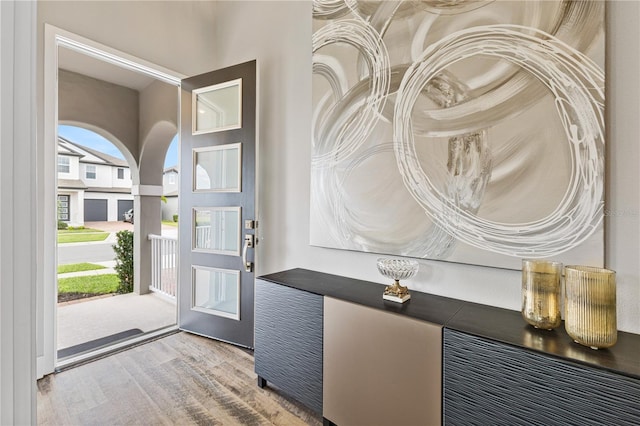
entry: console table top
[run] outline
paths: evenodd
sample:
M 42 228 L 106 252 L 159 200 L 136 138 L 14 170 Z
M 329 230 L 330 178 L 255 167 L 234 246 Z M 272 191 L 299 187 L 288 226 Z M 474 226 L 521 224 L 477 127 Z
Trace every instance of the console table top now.
M 334 275 L 303 269 L 293 269 L 259 277 L 261 279 L 313 293 L 355 303 L 389 312 L 405 315 L 417 319 L 437 324 L 445 324 L 465 303 L 458 300 L 412 291 L 410 301 L 401 304 L 382 299 L 385 286 L 381 284 Z
M 396 314 L 403 315 L 459 331 L 515 346 L 529 349 L 556 357 L 640 378 L 640 335 L 618 331 L 618 341 L 614 347 L 607 349 L 594 350 L 573 342 L 564 330 L 563 325 L 551 331 L 535 329 L 527 324 L 522 318 L 520 312 L 433 295 L 412 290 L 410 300 L 403 304 L 382 300 L 382 294 L 385 286 L 381 284 L 298 268 L 261 276 L 260 279 L 320 295 L 330 297 Z

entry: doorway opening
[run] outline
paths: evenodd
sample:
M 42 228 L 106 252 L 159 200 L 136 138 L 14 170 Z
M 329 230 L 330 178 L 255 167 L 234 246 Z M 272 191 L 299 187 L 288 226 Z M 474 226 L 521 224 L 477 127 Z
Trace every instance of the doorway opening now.
M 45 101 L 45 146 L 43 153 L 45 184 L 45 216 L 43 249 L 45 253 L 44 280 L 42 316 L 42 354 L 38 359 L 38 376 L 43 375 L 142 341 L 177 330 L 177 221 L 161 223 L 166 198 L 163 186 L 167 153 L 172 142 L 177 151 L 178 113 L 180 78 L 157 69 L 152 65 L 51 26 L 46 26 L 45 69 L 45 93 L 51 101 Z
M 131 170 L 120 150 L 105 138 L 93 131 L 70 125 L 58 125 L 58 179 L 57 192 L 58 214 L 57 249 L 57 360 L 63 362 L 122 341 L 176 325 L 175 294 L 154 292 L 139 296 L 133 295 L 133 235 L 135 218 L 133 204 Z M 163 269 L 165 288 L 170 284 L 175 285 L 175 270 Z M 177 237 L 177 226 L 163 226 L 162 238 Z M 175 259 L 166 259 L 165 263 L 177 264 Z
M 74 125 L 97 132 L 118 147 L 130 168 L 133 200 L 133 296 L 143 297 L 152 292 L 165 296 L 173 292 L 179 315 L 176 322 L 182 330 L 252 348 L 257 217 L 256 213 L 257 115 L 257 64 L 255 60 L 187 78 L 55 27 L 45 25 L 44 143 L 38 159 L 43 163 L 44 204 L 40 224 L 43 236 L 42 297 L 37 312 L 40 317 L 38 335 L 38 376 L 157 337 L 179 330 L 176 325 L 130 338 L 59 361 L 56 350 L 57 268 L 56 224 L 59 216 L 70 212 L 58 212 L 57 184 L 58 124 Z M 177 220 L 180 245 L 175 237 L 162 236 L 163 202 L 170 198 L 163 188 L 166 152 L 179 132 L 179 176 L 166 176 L 168 182 L 175 181 L 181 190 L 179 212 L 170 215 Z M 176 271 L 178 276 L 173 286 L 164 284 L 167 269 Z M 207 115 L 210 110 L 221 111 L 230 119 L 221 121 Z M 198 170 L 206 171 L 206 180 Z M 94 176 L 92 167 L 87 173 Z

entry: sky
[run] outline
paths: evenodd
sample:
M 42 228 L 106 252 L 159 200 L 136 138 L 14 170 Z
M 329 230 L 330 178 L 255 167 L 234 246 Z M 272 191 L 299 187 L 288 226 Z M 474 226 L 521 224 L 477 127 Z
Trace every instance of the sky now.
M 118 148 L 106 139 L 95 132 L 74 126 L 64 125 L 58 125 L 58 132 L 59 136 L 76 143 L 96 150 L 123 160 L 124 157 Z M 164 168 L 175 166 L 178 164 L 178 143 L 176 134 L 169 147 L 165 159 Z

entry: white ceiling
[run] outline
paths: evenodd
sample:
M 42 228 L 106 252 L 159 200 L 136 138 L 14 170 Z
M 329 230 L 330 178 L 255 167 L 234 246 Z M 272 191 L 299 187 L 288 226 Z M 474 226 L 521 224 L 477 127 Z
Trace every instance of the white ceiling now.
M 59 47 L 58 52 L 58 64 L 59 68 L 74 72 L 80 74 L 140 91 L 154 81 L 153 77 L 112 64 L 75 51 L 64 47 Z

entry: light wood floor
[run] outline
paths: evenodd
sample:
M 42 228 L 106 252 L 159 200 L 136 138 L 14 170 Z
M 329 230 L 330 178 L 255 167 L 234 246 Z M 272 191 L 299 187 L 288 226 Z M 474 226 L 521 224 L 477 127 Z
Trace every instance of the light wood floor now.
M 108 357 L 46 377 L 38 381 L 38 424 L 45 425 L 284 425 L 321 425 L 322 418 L 271 388 L 261 389 L 257 387 L 252 353 L 230 345 L 186 333 L 180 332 Z

